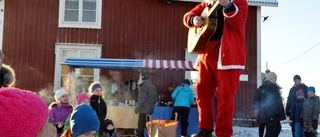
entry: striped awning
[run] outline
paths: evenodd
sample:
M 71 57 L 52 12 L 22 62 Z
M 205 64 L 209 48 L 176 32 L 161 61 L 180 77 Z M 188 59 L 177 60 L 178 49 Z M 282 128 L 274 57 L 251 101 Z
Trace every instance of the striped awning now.
M 99 68 L 120 69 L 144 69 L 142 68 L 151 69 L 159 69 L 178 70 L 194 70 L 192 63 L 192 61 L 176 60 L 163 60 L 143 59 L 120 59 L 100 58 L 71 58 L 67 58 L 64 63 L 60 64 L 62 65 L 66 65 L 81 68 Z
M 161 69 L 167 69 L 172 70 L 170 69 L 181 70 L 193 70 L 193 68 L 192 61 L 175 60 L 144 60 L 144 68 Z

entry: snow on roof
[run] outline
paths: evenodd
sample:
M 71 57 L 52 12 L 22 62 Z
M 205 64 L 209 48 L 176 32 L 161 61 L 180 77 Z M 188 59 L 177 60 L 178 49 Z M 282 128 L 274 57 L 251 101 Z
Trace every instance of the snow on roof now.
M 247 0 L 249 5 L 252 6 L 268 6 L 277 7 L 278 5 L 278 4 L 277 0 Z
M 277 7 L 278 5 L 278 4 L 277 0 L 247 0 L 250 7 L 251 6 L 266 6 Z M 174 1 L 178 1 L 193 2 L 202 2 L 202 0 L 171 0 Z

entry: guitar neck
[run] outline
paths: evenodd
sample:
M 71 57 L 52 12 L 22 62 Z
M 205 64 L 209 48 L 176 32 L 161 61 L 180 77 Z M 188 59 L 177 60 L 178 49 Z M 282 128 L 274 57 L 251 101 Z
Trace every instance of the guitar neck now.
M 218 10 L 221 6 L 219 2 L 217 1 L 212 3 L 210 3 L 212 2 L 208 3 L 208 5 L 204 11 L 203 11 L 201 15 L 205 20 L 214 12 Z

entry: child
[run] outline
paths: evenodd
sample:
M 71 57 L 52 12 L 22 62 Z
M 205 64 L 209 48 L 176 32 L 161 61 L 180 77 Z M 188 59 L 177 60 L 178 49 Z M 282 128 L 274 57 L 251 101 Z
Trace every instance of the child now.
M 79 104 L 74 110 L 71 115 L 70 128 L 60 137 L 95 137 L 95 134 L 98 132 L 99 128 L 99 121 L 97 116 L 91 106 L 90 106 L 86 104 Z
M 290 119 L 289 123 L 294 129 L 294 137 L 304 137 L 304 132 L 303 127 L 300 122 L 300 118 L 303 107 L 304 99 L 304 93 L 301 89 L 297 91 L 296 92 L 296 99 L 292 102 L 289 112 L 290 110 L 290 116 L 289 114 Z
M 54 121 L 54 125 L 56 126 L 57 130 L 57 136 L 60 137 L 60 136 L 63 132 L 63 130 L 64 124 L 67 118 L 71 113 L 73 109 L 73 108 L 69 103 L 68 99 L 68 95 L 66 91 L 64 89 L 61 89 L 57 90 L 54 97 L 56 101 L 56 102 L 51 103 L 49 106 L 49 118 L 53 119 Z
M 120 136 L 114 127 L 114 125 L 112 121 L 113 120 L 106 119 L 102 124 L 101 128 L 100 129 L 102 132 L 102 137 L 120 137 Z
M 100 124 L 103 123 L 104 120 L 107 114 L 107 107 L 105 102 L 102 97 L 102 85 L 98 82 L 94 82 L 89 86 L 88 91 L 91 94 L 90 99 L 90 103 L 91 107 L 95 110 L 100 122 Z
M 90 104 L 92 107 L 96 112 L 100 122 L 101 123 L 103 122 L 106 116 L 107 112 L 107 107 L 104 100 L 103 101 L 102 94 L 102 87 L 100 83 L 98 82 L 94 82 L 89 86 L 88 90 L 90 93 L 91 94 L 90 99 Z
M 76 99 L 77 105 L 84 104 L 90 105 L 90 99 L 87 93 L 84 92 L 79 94 L 76 96 Z M 64 128 L 64 132 L 65 131 L 70 128 L 70 116 L 72 115 L 69 115 L 65 122 Z
M 315 88 L 311 86 L 312 87 L 308 87 L 308 99 L 306 99 L 303 105 L 302 116 L 301 116 L 303 119 L 303 124 L 305 137 L 316 137 L 317 135 L 317 131 L 318 123 L 320 108 L 319 109 L 320 102 L 319 97 L 315 95 Z

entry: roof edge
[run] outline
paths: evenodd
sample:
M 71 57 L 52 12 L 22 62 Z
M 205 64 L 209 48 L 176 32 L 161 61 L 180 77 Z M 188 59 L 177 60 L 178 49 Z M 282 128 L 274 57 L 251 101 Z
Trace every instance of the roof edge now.
M 278 7 L 278 3 L 262 3 L 252 2 L 248 2 L 248 5 L 251 6 L 260 6 L 263 7 L 261 6 L 274 7 Z
M 278 2 L 274 3 L 269 3 L 255 2 L 248 2 L 248 5 L 251 6 L 263 6 L 274 7 L 278 7 Z M 201 0 L 171 0 L 174 1 L 189 2 L 199 2 L 199 3 L 203 1 Z

